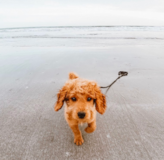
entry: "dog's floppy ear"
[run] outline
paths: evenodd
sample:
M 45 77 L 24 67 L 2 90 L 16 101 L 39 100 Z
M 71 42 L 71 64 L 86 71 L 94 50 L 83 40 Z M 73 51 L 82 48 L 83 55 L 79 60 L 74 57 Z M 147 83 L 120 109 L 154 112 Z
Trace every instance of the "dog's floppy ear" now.
M 75 79 L 79 77 L 75 74 L 76 73 L 71 72 L 70 74 L 69 72 L 69 79 Z
M 65 97 L 66 97 L 67 89 L 65 85 L 59 92 L 57 95 L 57 101 L 54 107 L 54 110 L 57 111 L 61 109 L 64 103 Z
M 107 106 L 106 105 L 106 98 L 104 94 L 102 94 L 100 88 L 97 86 L 96 85 L 95 95 L 96 93 L 95 97 L 96 97 L 95 101 L 96 105 L 96 110 L 101 114 L 103 114 L 105 111 Z

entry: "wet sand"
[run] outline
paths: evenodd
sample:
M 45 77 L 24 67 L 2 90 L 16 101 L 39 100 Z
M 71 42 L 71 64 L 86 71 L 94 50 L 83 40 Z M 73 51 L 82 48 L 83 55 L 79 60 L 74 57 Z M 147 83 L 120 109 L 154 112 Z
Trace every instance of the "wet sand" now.
M 163 160 L 164 156 L 164 56 L 163 52 L 164 48 L 162 45 L 149 46 L 139 45 L 115 46 L 106 48 L 62 47 L 32 47 L 28 48 L 24 47 L 0 47 L 0 97 L 1 101 L 0 108 L 0 160 L 57 160 L 70 159 L 89 160 L 93 159 L 128 160 Z M 68 78 L 68 73 L 73 71 L 81 77 L 88 79 L 97 81 L 100 86 L 105 86 L 111 83 L 117 76 L 117 72 L 121 70 L 129 71 L 129 75 L 120 79 L 108 92 L 107 97 L 107 110 L 104 116 L 97 114 L 97 128 L 95 132 L 91 134 L 87 134 L 84 130 L 85 126 L 81 127 L 82 134 L 85 142 L 82 146 L 76 146 L 73 142 L 73 135 L 64 118 L 64 107 L 58 113 L 53 110 L 57 92 Z

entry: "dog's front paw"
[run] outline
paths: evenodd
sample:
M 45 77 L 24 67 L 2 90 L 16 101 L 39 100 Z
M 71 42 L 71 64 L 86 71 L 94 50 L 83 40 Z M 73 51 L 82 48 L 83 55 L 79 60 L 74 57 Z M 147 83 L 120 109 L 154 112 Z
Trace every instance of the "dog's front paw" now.
M 77 137 L 75 138 L 74 139 L 74 143 L 77 145 L 82 145 L 84 141 L 82 137 Z
M 96 128 L 88 127 L 84 129 L 86 130 L 85 131 L 88 133 L 92 133 L 95 129 Z

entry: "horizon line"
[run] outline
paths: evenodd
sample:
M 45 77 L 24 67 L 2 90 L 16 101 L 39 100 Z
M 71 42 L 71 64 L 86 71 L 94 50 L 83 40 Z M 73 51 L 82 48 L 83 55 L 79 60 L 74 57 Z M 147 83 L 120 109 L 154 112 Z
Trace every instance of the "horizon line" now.
M 0 28 L 1 29 L 16 29 L 31 28 L 63 28 L 68 27 L 66 28 L 81 27 L 164 27 L 164 26 L 157 26 L 153 25 L 155 26 L 151 25 L 85 25 L 87 26 L 84 25 L 80 26 L 82 25 L 78 26 L 74 25 L 65 26 L 59 25 L 61 26 L 38 26 L 24 27 L 14 27 Z

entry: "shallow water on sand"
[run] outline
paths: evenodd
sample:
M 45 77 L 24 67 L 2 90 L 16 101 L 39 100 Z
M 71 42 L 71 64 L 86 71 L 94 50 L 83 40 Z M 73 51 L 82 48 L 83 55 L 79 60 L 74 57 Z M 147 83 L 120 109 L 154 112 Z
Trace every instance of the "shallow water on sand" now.
M 118 46 L 119 45 L 146 45 L 164 44 L 164 27 L 146 26 L 95 26 L 89 27 L 38 27 L 16 28 L 8 28 L 0 29 L 0 46 L 33 47 L 44 47 L 63 46 L 75 47 L 79 46 L 84 47 L 109 47 L 114 45 Z

